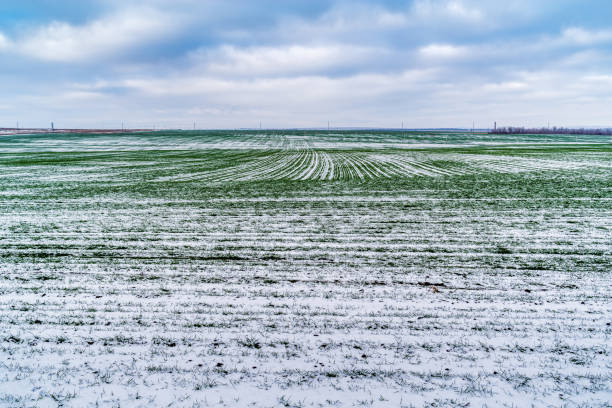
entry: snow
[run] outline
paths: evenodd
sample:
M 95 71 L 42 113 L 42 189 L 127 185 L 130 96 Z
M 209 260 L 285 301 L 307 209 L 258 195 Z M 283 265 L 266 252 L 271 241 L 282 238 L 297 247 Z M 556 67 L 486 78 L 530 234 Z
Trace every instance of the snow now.
M 397 136 L 347 135 L 332 148 L 319 147 L 333 137 L 294 135 L 190 135 L 181 133 L 119 138 L 86 135 L 70 139 L 10 139 L 0 142 L 0 343 L 0 406 L 155 406 L 266 407 L 531 406 L 607 406 L 612 394 L 612 301 L 612 191 L 610 187 L 610 148 L 585 146 L 565 153 L 557 144 L 534 152 L 509 152 L 517 146 L 495 145 L 496 153 L 459 148 L 414 150 L 388 147 Z

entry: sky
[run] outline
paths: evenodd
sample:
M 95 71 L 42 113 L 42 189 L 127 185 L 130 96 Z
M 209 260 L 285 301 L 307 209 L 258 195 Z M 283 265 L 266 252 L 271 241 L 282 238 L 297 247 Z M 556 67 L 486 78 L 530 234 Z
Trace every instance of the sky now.
M 332 0 L 3 0 L 0 4 L 0 127 L 48 127 L 52 120 L 57 128 L 121 128 L 185 128 L 226 129 L 262 126 L 268 128 L 327 127 L 328 120 L 332 127 L 401 127 L 412 128 L 463 127 L 528 126 L 612 126 L 612 3 L 608 0 L 411 0 L 352 1 Z

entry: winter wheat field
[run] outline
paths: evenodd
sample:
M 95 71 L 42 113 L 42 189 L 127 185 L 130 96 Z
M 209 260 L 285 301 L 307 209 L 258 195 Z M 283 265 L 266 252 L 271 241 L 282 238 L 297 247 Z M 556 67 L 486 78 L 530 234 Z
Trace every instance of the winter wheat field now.
M 74 134 L 5 135 L 0 137 L 0 407 L 166 406 L 187 407 L 349 407 L 612 406 L 612 145 L 608 136 L 503 136 L 464 133 L 267 131 L 177 132 L 110 135 Z

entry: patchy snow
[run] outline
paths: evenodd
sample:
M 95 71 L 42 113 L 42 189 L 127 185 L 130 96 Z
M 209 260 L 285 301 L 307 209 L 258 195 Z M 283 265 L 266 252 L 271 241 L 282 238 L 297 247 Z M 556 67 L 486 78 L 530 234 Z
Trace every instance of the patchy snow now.
M 261 407 L 560 406 L 607 406 L 612 394 L 612 279 L 612 197 L 609 148 L 590 145 L 576 151 L 508 152 L 499 144 L 500 153 L 431 149 L 415 151 L 377 146 L 376 137 L 343 135 L 349 144 L 361 137 L 359 150 L 338 143 L 333 149 L 317 148 L 317 138 L 250 135 L 244 137 L 210 136 L 214 143 L 204 143 L 198 135 L 172 134 L 113 139 L 107 136 L 88 152 L 62 152 L 69 140 L 22 140 L 0 144 L 0 350 L 0 406 L 142 406 Z M 87 149 L 90 136 L 70 140 L 72 145 Z

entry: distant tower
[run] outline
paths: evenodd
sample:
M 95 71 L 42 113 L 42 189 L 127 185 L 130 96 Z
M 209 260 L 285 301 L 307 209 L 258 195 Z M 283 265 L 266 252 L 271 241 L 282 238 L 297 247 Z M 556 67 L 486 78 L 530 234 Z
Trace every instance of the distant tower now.
M 494 130 L 496 130 L 496 120 L 494 123 Z
M 55 123 L 51 122 L 51 131 L 54 131 L 54 124 Z

